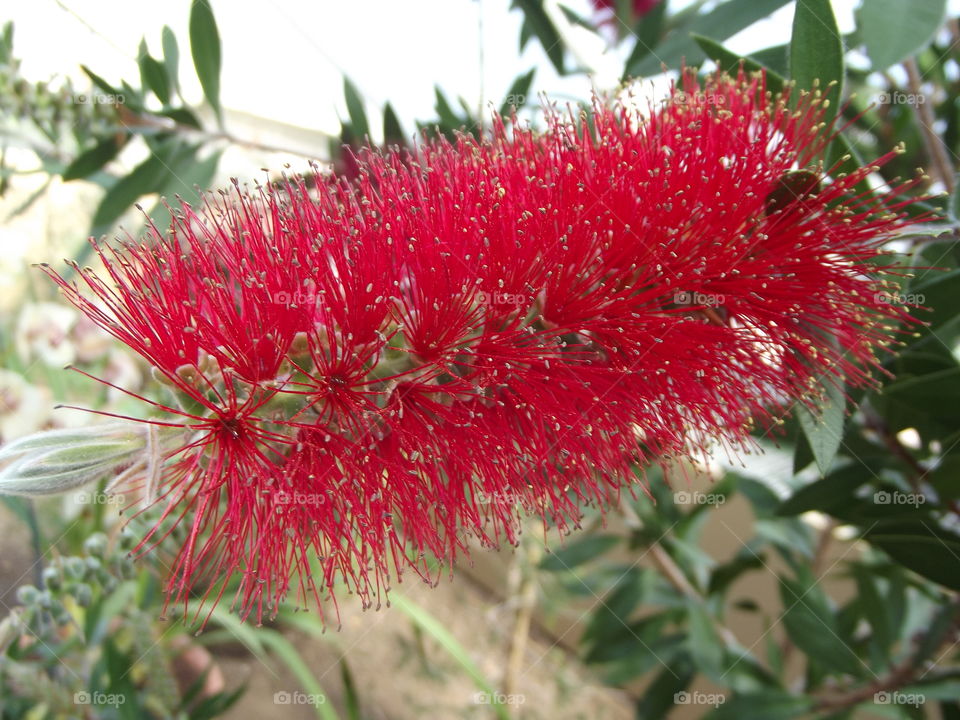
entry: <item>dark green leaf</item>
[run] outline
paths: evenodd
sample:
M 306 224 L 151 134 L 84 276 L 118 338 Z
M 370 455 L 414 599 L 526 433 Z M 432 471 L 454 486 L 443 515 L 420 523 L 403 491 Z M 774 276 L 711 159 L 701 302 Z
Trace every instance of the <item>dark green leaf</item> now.
M 780 590 L 784 610 L 782 621 L 792 642 L 826 670 L 858 675 L 865 669 L 864 665 L 839 635 L 836 621 L 822 592 L 815 584 L 807 586 L 781 577 Z
M 387 102 L 384 108 L 383 127 L 384 141 L 386 145 L 395 144 L 406 145 L 406 139 L 399 120 L 391 104 Z
M 797 0 L 790 46 L 790 72 L 799 90 L 812 90 L 817 84 L 831 104 L 824 115 L 827 122 L 838 113 L 844 75 L 844 52 L 843 43 L 831 5 L 829 0 Z M 835 84 L 828 88 L 830 82 Z
M 874 476 L 869 467 L 865 467 L 859 462 L 855 462 L 850 465 L 837 469 L 825 477 L 800 488 L 778 508 L 777 514 L 783 516 L 792 516 L 815 510 L 829 513 L 838 507 L 849 503 L 855 491 Z
M 362 98 L 353 83 L 346 77 L 344 77 L 344 94 L 353 133 L 359 140 L 364 141 L 369 135 L 369 126 Z
M 866 47 L 866 52 L 875 70 L 881 71 L 919 52 L 930 42 L 939 27 L 943 24 L 946 14 L 948 0 L 914 0 L 908 3 L 901 0 L 862 0 L 856 12 L 857 27 L 860 39 Z
M 99 170 L 108 162 L 116 156 L 120 148 L 115 137 L 109 137 L 92 148 L 88 149 L 73 160 L 63 172 L 62 176 L 64 181 L 69 181 L 86 177 Z
M 960 590 L 960 536 L 936 526 L 932 518 L 927 520 L 913 519 L 884 521 L 867 530 L 864 537 L 905 567 L 922 576 L 955 590 Z
M 758 692 L 736 694 L 713 712 L 705 717 L 709 720 L 787 720 L 805 715 L 811 710 L 812 700 L 806 697 L 791 695 L 785 691 L 766 690 Z
M 559 33 L 543 7 L 543 0 L 514 0 L 514 4 L 520 8 L 524 14 L 524 22 L 532 34 L 538 38 L 546 54 L 560 75 L 565 75 L 564 58 L 564 45 Z
M 638 718 L 666 718 L 676 706 L 679 700 L 682 703 L 686 689 L 690 684 L 695 674 L 695 669 L 691 661 L 685 656 L 680 656 L 666 666 L 650 684 L 637 704 L 636 709 Z
M 169 76 L 164 65 L 150 55 L 144 39 L 140 45 L 138 61 L 142 84 L 153 92 L 163 105 L 168 105 L 170 101 L 171 91 Z
M 689 65 L 695 65 L 707 59 L 690 34 L 695 33 L 712 38 L 721 43 L 787 4 L 788 0 L 753 0 L 749 2 L 723 2 L 707 13 L 694 15 L 689 22 L 675 29 L 650 53 L 644 53 L 639 57 L 631 56 L 625 67 L 625 76 L 639 77 L 659 73 L 661 64 L 675 69 L 684 60 Z
M 601 555 L 621 542 L 622 538 L 614 535 L 594 534 L 583 536 L 561 548 L 545 556 L 540 564 L 540 569 L 547 571 L 561 571 L 571 569 L 583 564 Z
M 643 591 L 641 583 L 641 574 L 634 569 L 621 575 L 612 589 L 604 596 L 591 617 L 581 638 L 581 642 L 588 645 L 604 644 L 613 639 L 622 637 L 629 625 L 631 615 L 640 603 Z
M 796 411 L 799 422 L 812 451 L 818 467 L 822 475 L 828 471 L 841 445 L 845 416 L 845 398 L 841 388 L 831 381 L 823 382 L 824 400 L 816 416 L 805 406 L 798 403 Z
M 536 70 L 536 67 L 527 73 L 517 77 L 511 86 L 500 108 L 499 113 L 502 117 L 509 117 L 514 108 L 518 109 L 527 104 L 528 98 Z
M 635 39 L 634 47 L 624 67 L 634 66 L 650 54 L 660 41 L 663 35 L 668 2 L 658 2 L 651 11 L 639 19 L 632 33 Z
M 698 670 L 704 673 L 713 680 L 719 683 L 723 682 L 724 664 L 724 648 L 715 628 L 713 618 L 701 602 L 691 600 L 688 604 L 688 646 L 690 654 Z
M 745 57 L 724 48 L 722 44 L 708 37 L 694 33 L 692 37 L 707 57 L 712 60 L 717 61 L 722 69 L 731 72 L 736 72 L 741 63 L 746 71 L 766 70 L 766 83 L 767 89 L 774 93 L 779 93 L 784 87 L 785 79 L 772 69 L 765 68 L 763 64 L 750 56 Z
M 218 119 L 222 122 L 222 110 L 220 102 L 221 43 L 215 19 L 208 0 L 193 0 L 190 13 L 189 28 L 191 51 L 197 75 L 203 89 L 205 96 L 217 115 Z
M 123 91 L 111 85 L 99 75 L 95 73 L 86 66 L 81 64 L 81 70 L 88 76 L 95 86 L 99 88 L 109 95 L 124 95 Z
M 109 189 L 96 210 L 92 224 L 91 235 L 98 236 L 107 232 L 115 221 L 141 197 L 146 194 L 160 192 L 168 181 L 177 154 L 183 150 L 181 145 L 170 143 L 161 147 L 129 174 L 121 179 Z

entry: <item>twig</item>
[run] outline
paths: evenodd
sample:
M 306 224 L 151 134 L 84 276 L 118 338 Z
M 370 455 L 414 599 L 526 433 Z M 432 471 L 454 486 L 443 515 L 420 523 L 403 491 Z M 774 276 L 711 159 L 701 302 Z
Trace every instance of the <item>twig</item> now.
M 522 675 L 521 671 L 530 633 L 533 612 L 536 601 L 536 575 L 535 570 L 540 558 L 541 549 L 537 542 L 527 542 L 527 548 L 522 552 L 518 552 L 514 570 L 519 573 L 519 584 L 515 594 L 516 612 L 507 657 L 503 680 L 503 693 L 508 697 L 517 693 L 519 679 Z
M 909 90 L 914 97 L 913 107 L 916 113 L 925 147 L 938 176 L 945 186 L 948 192 L 952 193 L 954 189 L 954 169 L 945 149 L 933 128 L 935 120 L 931 106 L 922 100 L 922 78 L 915 58 L 910 58 L 903 62 L 903 66 L 907 73 Z

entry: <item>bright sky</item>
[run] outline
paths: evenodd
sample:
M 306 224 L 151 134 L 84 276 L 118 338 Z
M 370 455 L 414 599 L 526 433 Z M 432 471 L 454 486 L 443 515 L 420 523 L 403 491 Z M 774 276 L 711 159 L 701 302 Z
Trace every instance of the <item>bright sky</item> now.
M 224 62 L 221 99 L 226 108 L 332 134 L 339 130 L 338 115 L 346 115 L 342 92 L 342 75 L 348 73 L 367 100 L 375 132 L 380 126 L 377 110 L 389 98 L 409 134 L 414 131 L 413 120 L 433 118 L 433 84 L 439 84 L 452 98 L 462 95 L 472 108 L 502 100 L 514 78 L 535 66 L 539 69 L 533 92 L 547 91 L 552 100 L 581 99 L 590 95 L 591 78 L 558 78 L 536 41 L 531 41 L 523 54 L 517 53 L 521 12 L 509 9 L 509 0 L 355 0 L 349 3 L 318 0 L 211 0 L 221 33 Z M 24 74 L 37 80 L 67 73 L 86 85 L 78 65 L 83 62 L 110 81 L 139 78 L 134 60 L 141 37 L 145 36 L 153 55 L 160 55 L 160 30 L 165 23 L 173 28 L 181 44 L 181 78 L 188 98 L 199 102 L 202 96 L 191 68 L 187 30 L 190 0 L 129 0 L 121 4 L 90 0 L 33 0 L 7 4 L 6 13 L 16 24 L 16 52 L 23 60 Z M 598 88 L 614 87 L 623 66 L 623 59 L 597 38 L 579 27 L 572 29 L 580 57 L 597 70 L 592 79 Z M 793 3 L 727 42 L 733 50 L 745 53 L 789 40 Z M 832 0 L 842 32 L 853 30 L 853 10 L 860 0 Z M 584 15 L 591 14 L 590 0 L 564 0 L 568 6 Z M 960 0 L 950 0 L 951 11 L 960 13 Z M 691 0 L 672 0 L 674 9 L 688 4 Z
M 413 118 L 427 119 L 433 116 L 433 84 L 438 84 L 453 96 L 462 95 L 473 108 L 490 99 L 499 104 L 515 77 L 537 65 L 536 91 L 548 90 L 552 99 L 583 98 L 589 93 L 590 81 L 582 77 L 559 79 L 534 40 L 522 55 L 517 52 L 521 12 L 509 10 L 509 0 L 364 0 L 348 2 L 305 0 L 212 1 L 223 44 L 224 67 L 222 99 L 226 107 L 333 134 L 339 128 L 337 113 L 345 113 L 341 90 L 343 73 L 348 73 L 373 107 L 390 100 L 411 131 Z M 33 0 L 7 4 L 6 13 L 15 23 L 17 52 L 24 62 L 24 72 L 35 79 L 67 74 L 82 80 L 79 68 L 81 61 L 110 80 L 138 77 L 134 60 L 141 36 L 145 36 L 153 54 L 160 55 L 160 30 L 164 24 L 171 25 L 181 42 L 181 64 L 190 61 L 187 28 L 190 0 L 131 0 L 121 5 L 94 0 Z M 746 51 L 788 40 L 793 8 L 789 6 L 730 43 L 734 50 Z M 623 63 L 579 31 L 581 55 L 595 67 L 597 87 L 614 86 Z M 853 0 L 834 0 L 843 31 L 851 29 Z M 196 79 L 182 68 L 181 76 L 190 99 L 202 97 Z M 591 14 L 589 0 L 568 0 L 567 5 L 585 15 Z M 674 1 L 676 8 L 687 4 L 689 0 Z

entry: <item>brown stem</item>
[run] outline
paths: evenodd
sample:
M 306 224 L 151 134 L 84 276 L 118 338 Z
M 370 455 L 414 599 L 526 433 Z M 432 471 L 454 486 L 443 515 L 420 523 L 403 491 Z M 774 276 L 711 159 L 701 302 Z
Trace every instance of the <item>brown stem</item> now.
M 954 170 L 945 147 L 938 137 L 933 128 L 935 121 L 932 108 L 928 103 L 922 100 L 922 78 L 915 58 L 910 58 L 902 63 L 907 74 L 909 90 L 915 99 L 913 106 L 917 116 L 925 148 L 938 177 L 944 184 L 948 192 L 952 193 L 954 189 Z

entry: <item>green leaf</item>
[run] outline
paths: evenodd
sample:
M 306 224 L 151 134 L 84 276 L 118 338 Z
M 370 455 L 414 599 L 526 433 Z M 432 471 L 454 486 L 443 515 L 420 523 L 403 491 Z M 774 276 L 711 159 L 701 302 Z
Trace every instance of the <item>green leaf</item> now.
M 790 70 L 792 79 L 796 81 L 798 90 L 812 90 L 818 82 L 830 104 L 825 115 L 825 121 L 829 122 L 838 113 L 844 75 L 844 51 L 842 38 L 829 0 L 797 0 L 790 46 Z M 836 83 L 827 89 L 830 82 Z
M 695 674 L 695 669 L 689 658 L 685 655 L 677 658 L 666 666 L 653 680 L 637 703 L 636 718 L 667 718 L 676 707 L 678 702 L 682 704 L 686 689 L 690 684 Z
M 352 129 L 355 136 L 362 141 L 366 139 L 369 135 L 369 127 L 363 101 L 358 91 L 352 82 L 346 77 L 344 77 L 344 94 Z
M 525 17 L 524 21 L 530 32 L 538 38 L 545 52 L 559 75 L 564 76 L 566 72 L 564 65 L 564 46 L 561 36 L 547 14 L 543 6 L 543 0 L 514 0 L 514 4 L 521 9 Z
M 171 87 L 176 91 L 179 87 L 179 49 L 176 37 L 170 27 L 165 25 L 162 30 L 161 36 L 163 55 L 163 62 Z
M 435 96 L 436 100 L 435 107 L 440 121 L 440 125 L 443 130 L 455 130 L 460 128 L 464 123 L 456 114 L 449 102 L 439 87 L 435 86 Z
M 109 189 L 95 212 L 91 232 L 96 237 L 108 231 L 116 220 L 140 198 L 147 194 L 161 192 L 169 180 L 172 168 L 176 163 L 177 156 L 184 151 L 184 146 L 178 142 L 170 142 L 160 146 L 144 162 L 139 165 L 128 175 L 122 178 Z
M 765 690 L 757 692 L 738 693 L 713 712 L 706 716 L 709 720 L 788 720 L 807 714 L 812 708 L 813 701 L 806 697 L 799 697 L 779 690 Z
M 691 36 L 708 58 L 719 63 L 720 68 L 728 72 L 736 72 L 742 62 L 745 71 L 765 71 L 767 89 L 776 94 L 783 90 L 785 79 L 775 71 L 766 67 L 760 62 L 748 56 L 744 57 L 727 49 L 720 43 L 712 39 L 692 32 Z
M 189 28 L 191 51 L 195 68 L 205 96 L 217 115 L 218 119 L 222 124 L 222 110 L 220 101 L 221 46 L 219 34 L 213 12 L 208 0 L 193 0 L 190 13 Z
M 821 590 L 815 584 L 804 588 L 803 584 L 781 577 L 780 584 L 781 599 L 784 609 L 782 621 L 792 642 L 811 659 L 827 670 L 851 674 L 858 677 L 865 668 L 857 656 L 839 636 L 836 620 Z
M 315 697 L 317 702 L 312 703 L 316 717 L 320 720 L 339 720 L 339 715 L 329 701 L 329 698 L 313 671 L 290 641 L 283 635 L 275 630 L 259 629 L 257 633 L 264 645 L 276 654 L 298 680 L 304 692 Z
M 926 47 L 945 20 L 947 9 L 947 0 L 914 0 L 908 3 L 901 0 L 862 0 L 856 11 L 856 19 L 859 38 L 864 44 L 874 70 L 881 71 L 917 53 Z
M 84 178 L 98 171 L 118 154 L 120 148 L 115 137 L 111 136 L 98 144 L 82 153 L 73 160 L 63 172 L 62 177 L 64 181 L 69 181 Z
M 661 40 L 663 36 L 668 2 L 657 2 L 651 11 L 638 20 L 632 32 L 635 39 L 635 44 L 626 63 L 626 67 L 636 65 L 651 53 Z
M 864 536 L 870 543 L 878 547 L 903 566 L 928 579 L 954 590 L 960 590 L 960 536 L 938 527 L 933 518 L 884 521 L 877 524 L 867 530 Z
M 849 503 L 854 492 L 860 487 L 874 477 L 869 467 L 865 467 L 858 461 L 837 470 L 823 478 L 803 486 L 779 506 L 777 514 L 783 516 L 794 516 L 810 511 L 830 512 L 835 509 Z
M 142 40 L 140 46 L 138 60 L 142 84 L 153 92 L 163 105 L 168 105 L 171 97 L 171 89 L 167 69 L 157 60 L 150 55 L 145 40 Z
M 702 62 L 706 57 L 692 37 L 694 33 L 709 37 L 719 42 L 723 42 L 787 4 L 790 0 L 753 0 L 749 2 L 723 2 L 707 13 L 697 14 L 686 24 L 673 30 L 665 39 L 650 52 L 637 45 L 626 62 L 624 75 L 638 77 L 659 73 L 661 64 L 675 69 L 682 61 L 691 66 Z
M 106 93 L 112 95 L 124 95 L 123 90 L 116 88 L 86 66 L 81 64 L 81 69 L 93 83 L 97 87 L 98 87 Z
M 598 557 L 621 542 L 621 538 L 615 535 L 603 534 L 591 534 L 583 536 L 561 548 L 545 556 L 540 563 L 541 570 L 554 572 L 568 570 L 574 568 Z
M 724 655 L 724 647 L 716 631 L 713 619 L 701 602 L 690 600 L 688 604 L 688 643 L 689 651 L 697 669 L 718 683 L 723 683 L 724 667 L 723 663 Z
M 391 104 L 387 102 L 384 108 L 383 127 L 384 141 L 386 145 L 395 144 L 406 145 L 406 138 L 399 120 Z
M 491 701 L 492 708 L 500 720 L 510 720 L 511 715 L 504 704 L 500 702 L 491 685 L 469 655 L 467 651 L 443 625 L 425 610 L 404 596 L 394 592 L 391 596 L 391 604 L 404 613 L 424 632 L 431 637 L 455 659 L 466 673 L 470 676 L 478 690 L 486 694 Z
M 533 68 L 527 73 L 517 77 L 511 86 L 499 110 L 499 114 L 503 117 L 509 117 L 514 108 L 518 109 L 527 104 L 529 94 L 535 74 L 537 68 Z
M 798 420 L 812 451 L 821 475 L 826 475 L 842 443 L 845 414 L 845 399 L 842 389 L 833 382 L 827 381 L 823 384 L 824 400 L 816 416 L 805 405 L 797 404 L 796 411 Z
M 595 646 L 622 636 L 629 625 L 630 617 L 638 606 L 643 595 L 642 576 L 637 570 L 631 570 L 620 576 L 614 586 L 602 599 L 589 621 L 581 639 L 582 643 Z
M 167 183 L 158 191 L 166 200 L 175 197 L 180 201 L 195 205 L 201 198 L 203 192 L 210 189 L 215 177 L 222 151 L 217 150 L 202 160 L 197 160 L 195 153 L 199 149 L 191 147 L 190 151 L 178 155 L 171 166 Z M 172 219 L 170 209 L 161 201 L 151 209 L 149 215 L 155 224 L 161 231 L 168 227 Z

